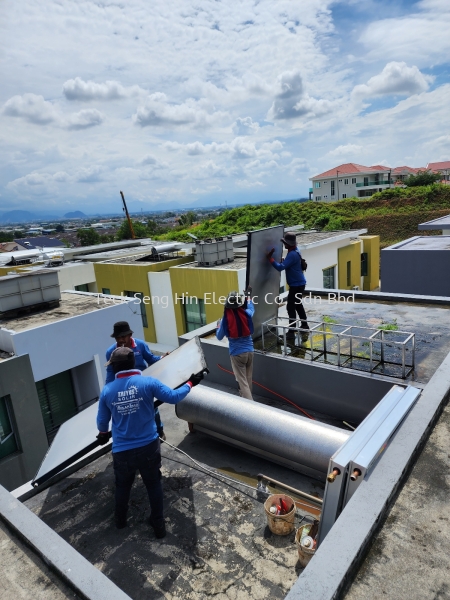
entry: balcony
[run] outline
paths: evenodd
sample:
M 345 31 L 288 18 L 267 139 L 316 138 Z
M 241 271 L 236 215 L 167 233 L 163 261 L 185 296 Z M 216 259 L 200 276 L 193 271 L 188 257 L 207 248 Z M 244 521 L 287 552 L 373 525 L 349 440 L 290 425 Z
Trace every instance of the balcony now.
M 356 183 L 356 187 L 360 187 L 377 186 L 383 186 L 390 185 L 394 182 L 382 181 L 367 181 L 369 182 L 360 183 Z

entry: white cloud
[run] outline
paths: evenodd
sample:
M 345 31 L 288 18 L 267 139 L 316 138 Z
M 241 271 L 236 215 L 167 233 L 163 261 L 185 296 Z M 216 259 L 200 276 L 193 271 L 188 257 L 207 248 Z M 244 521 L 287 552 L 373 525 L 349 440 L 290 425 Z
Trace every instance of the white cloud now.
M 240 180 L 236 180 L 236 185 L 239 187 L 246 189 L 258 188 L 265 187 L 265 185 L 263 182 L 259 181 Z
M 206 127 L 212 124 L 219 119 L 223 118 L 224 114 L 219 112 L 208 113 L 202 105 L 192 99 L 187 99 L 186 103 L 176 104 L 169 104 L 166 94 L 158 92 L 148 96 L 143 105 L 139 107 L 133 117 L 133 122 L 142 127 L 150 126 L 169 127 L 187 125 L 198 127 Z
M 31 93 L 27 93 L 22 96 L 17 95 L 9 99 L 3 106 L 3 113 L 8 116 L 23 118 L 25 120 L 31 123 L 39 125 L 45 125 L 60 120 L 51 102 L 45 100 L 43 96 Z
M 433 78 L 422 74 L 416 66 L 408 67 L 405 62 L 397 62 L 393 61 L 388 63 L 380 73 L 370 78 L 367 84 L 357 85 L 352 92 L 352 97 L 359 98 L 390 95 L 411 95 L 423 92 L 429 89 L 429 85 Z
M 332 158 L 340 158 L 338 159 L 345 158 L 351 156 L 358 156 L 363 151 L 363 147 L 361 145 L 353 144 L 347 144 L 345 145 L 341 145 L 334 149 L 328 152 L 327 155 Z
M 259 128 L 259 124 L 254 122 L 251 117 L 246 117 L 244 118 L 238 118 L 235 123 L 233 127 L 233 132 L 239 136 L 244 136 L 251 135 L 257 133 Z
M 302 158 L 294 158 L 288 166 L 291 172 L 295 173 L 302 172 L 306 172 L 310 171 L 310 167 L 308 162 L 306 159 Z
M 312 117 L 316 117 L 327 114 L 331 109 L 331 103 L 327 100 L 317 100 L 311 97 L 305 92 L 301 75 L 299 71 L 288 71 L 281 74 L 277 81 L 277 92 L 273 103 L 268 115 L 268 120 L 289 120 L 307 116 Z
M 140 92 L 140 88 L 137 86 L 126 88 L 117 81 L 107 81 L 103 83 L 96 83 L 92 81 L 85 81 L 79 77 L 66 81 L 63 85 L 63 93 L 67 100 L 74 101 L 82 101 L 103 100 L 107 101 L 121 99 Z
M 103 171 L 102 167 L 96 165 L 88 167 L 84 167 L 78 170 L 75 176 L 75 182 L 88 183 L 97 182 L 101 180 L 101 175 Z
M 158 160 L 152 155 L 151 154 L 147 154 L 139 160 L 139 164 L 144 165 L 154 165 L 158 164 Z
M 67 128 L 76 130 L 85 129 L 99 125 L 103 122 L 105 117 L 101 112 L 96 109 L 85 109 L 73 114 L 68 118 L 67 123 Z

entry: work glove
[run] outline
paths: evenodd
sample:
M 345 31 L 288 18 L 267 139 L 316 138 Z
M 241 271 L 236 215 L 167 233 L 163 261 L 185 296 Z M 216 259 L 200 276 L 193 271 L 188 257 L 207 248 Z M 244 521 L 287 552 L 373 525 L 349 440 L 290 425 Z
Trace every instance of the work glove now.
M 272 257 L 275 251 L 275 248 L 272 248 L 271 250 L 266 253 L 266 258 L 270 260 Z
M 200 383 L 203 379 L 203 373 L 197 374 L 199 375 L 193 374 L 191 375 L 188 381 L 188 383 L 191 383 L 192 387 L 194 387 Z
M 111 433 L 109 432 L 99 432 L 99 433 L 96 437 L 96 438 L 98 441 L 99 445 L 105 445 L 109 440 L 111 436 Z
M 244 295 L 247 297 L 251 297 L 252 293 L 252 286 L 249 285 L 245 291 L 244 289 Z

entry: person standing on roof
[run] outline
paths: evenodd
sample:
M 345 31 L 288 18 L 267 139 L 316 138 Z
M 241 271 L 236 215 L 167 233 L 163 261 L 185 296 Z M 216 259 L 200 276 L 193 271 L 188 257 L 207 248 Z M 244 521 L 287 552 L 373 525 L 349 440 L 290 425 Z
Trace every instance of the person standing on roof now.
M 105 385 L 100 395 L 97 418 L 98 440 L 101 445 L 105 444 L 110 440 L 109 424 L 112 419 L 112 449 L 115 480 L 115 523 L 117 528 L 121 529 L 127 526 L 127 515 L 129 499 L 136 472 L 138 469 L 146 487 L 152 513 L 148 521 L 154 531 L 157 538 L 163 538 L 166 534 L 163 510 L 163 494 L 160 469 L 161 465 L 160 442 L 155 421 L 154 398 L 165 403 L 176 404 L 183 400 L 194 386 L 201 382 L 203 375 L 191 375 L 187 383 L 174 391 L 156 379 L 142 375 L 140 370 L 135 368 L 135 352 L 129 347 L 119 347 L 114 349 L 107 364 L 113 370 L 115 377 L 113 381 Z
M 231 363 L 233 371 L 239 386 L 240 395 L 245 398 L 253 400 L 252 393 L 252 380 L 254 349 L 252 335 L 254 330 L 252 318 L 255 311 L 253 303 L 250 298 L 251 294 L 250 286 L 242 296 L 236 291 L 231 292 L 228 296 L 225 305 L 223 318 L 217 322 L 216 337 L 220 340 L 227 336 L 229 343 L 229 350 Z
M 161 356 L 155 356 L 150 350 L 146 342 L 132 337 L 133 333 L 127 321 L 121 321 L 114 323 L 113 330 L 111 337 L 115 338 L 116 343 L 110 346 L 106 352 L 106 360 L 109 361 L 112 353 L 117 347 L 124 347 L 132 349 L 135 355 L 135 367 L 141 371 L 145 370 L 149 366 L 155 363 L 168 354 Z M 165 441 L 166 437 L 158 408 L 155 408 L 155 420 L 159 437 Z M 112 365 L 108 364 L 106 371 L 106 385 L 114 380 L 114 373 Z
M 271 249 L 266 255 L 275 269 L 281 271 L 286 270 L 286 279 L 289 289 L 287 304 L 287 311 L 289 319 L 289 327 L 297 327 L 297 313 L 300 320 L 300 325 L 302 329 L 309 330 L 306 313 L 303 305 L 302 298 L 305 288 L 307 282 L 304 273 L 304 268 L 307 264 L 303 260 L 300 252 L 297 247 L 296 238 L 296 234 L 292 232 L 287 232 L 281 240 L 287 250 L 287 256 L 279 263 L 273 258 L 274 248 Z M 287 333 L 286 339 L 295 340 L 295 331 L 291 329 Z M 307 341 L 309 337 L 308 333 L 305 331 L 301 333 L 302 341 Z

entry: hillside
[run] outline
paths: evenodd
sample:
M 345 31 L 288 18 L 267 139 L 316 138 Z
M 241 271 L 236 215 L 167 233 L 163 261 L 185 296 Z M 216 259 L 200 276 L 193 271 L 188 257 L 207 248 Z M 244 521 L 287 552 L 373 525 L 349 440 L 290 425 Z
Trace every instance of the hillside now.
M 334 230 L 360 228 L 367 228 L 369 234 L 380 235 L 382 248 L 419 233 L 417 227 L 419 223 L 440 217 L 450 213 L 450 186 L 442 185 L 432 185 L 421 187 L 388 189 L 367 199 L 351 198 L 332 203 L 299 202 L 290 202 L 274 205 L 250 205 L 229 210 L 215 219 L 187 229 L 174 230 L 164 235 L 158 236 L 158 239 L 189 241 L 188 231 L 201 239 L 211 237 L 238 233 L 282 223 L 289 225 L 304 224 L 306 228 L 316 228 L 326 230 Z M 419 234 L 426 235 L 427 231 Z

